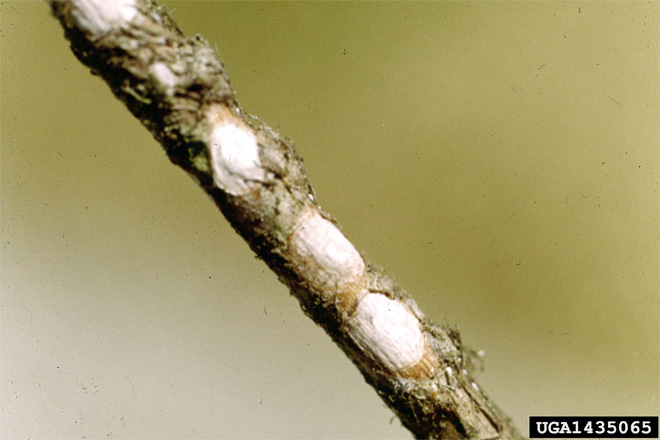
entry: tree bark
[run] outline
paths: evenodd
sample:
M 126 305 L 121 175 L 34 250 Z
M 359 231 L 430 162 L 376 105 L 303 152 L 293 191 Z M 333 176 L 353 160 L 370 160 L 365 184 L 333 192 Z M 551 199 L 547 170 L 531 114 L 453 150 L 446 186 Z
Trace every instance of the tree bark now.
M 106 81 L 114 93 L 162 145 L 171 161 L 185 170 L 205 190 L 239 234 L 299 300 L 303 311 L 326 331 L 416 438 L 487 439 L 507 439 L 520 437 L 512 422 L 493 404 L 474 381 L 457 331 L 434 324 L 424 316 L 413 299 L 380 269 L 371 265 L 350 243 L 327 213 L 319 207 L 302 161 L 292 145 L 273 130 L 241 109 L 220 58 L 201 37 L 186 38 L 165 12 L 152 0 L 49 0 L 52 12 L 62 25 L 76 57 Z

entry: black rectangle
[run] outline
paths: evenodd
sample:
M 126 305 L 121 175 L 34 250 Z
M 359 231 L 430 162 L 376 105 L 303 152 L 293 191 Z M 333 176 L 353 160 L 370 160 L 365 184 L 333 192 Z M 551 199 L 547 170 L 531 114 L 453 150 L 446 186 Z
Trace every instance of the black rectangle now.
M 658 438 L 658 426 L 659 420 L 658 416 L 625 417 L 609 416 L 577 416 L 573 417 L 557 416 L 530 416 L 529 431 L 529 438 Z

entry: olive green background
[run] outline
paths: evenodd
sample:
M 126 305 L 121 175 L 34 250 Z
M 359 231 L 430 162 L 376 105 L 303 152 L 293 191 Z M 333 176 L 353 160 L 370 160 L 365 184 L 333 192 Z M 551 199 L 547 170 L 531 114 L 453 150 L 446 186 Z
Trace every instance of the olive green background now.
M 486 353 L 480 384 L 526 434 L 529 415 L 658 415 L 659 104 L 658 99 L 659 4 L 638 2 L 340 3 L 235 3 L 231 2 L 165 2 L 188 35 L 200 34 L 219 49 L 244 108 L 296 142 L 322 206 L 337 219 L 355 246 L 399 281 L 432 319 L 460 327 L 465 344 Z M 340 350 L 300 311 L 297 302 L 234 232 L 201 190 L 168 160 L 158 144 L 93 75 L 75 59 L 44 2 L 1 3 L 2 143 L 1 438 L 410 438 Z

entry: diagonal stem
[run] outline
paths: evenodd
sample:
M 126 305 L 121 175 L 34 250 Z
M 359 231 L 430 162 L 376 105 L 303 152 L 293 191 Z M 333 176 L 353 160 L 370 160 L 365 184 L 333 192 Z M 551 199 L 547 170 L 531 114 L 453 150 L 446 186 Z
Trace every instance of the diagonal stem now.
M 50 0 L 52 12 L 61 23 L 75 55 L 96 74 L 103 78 L 115 94 L 163 146 L 171 161 L 185 170 L 210 196 L 237 232 L 291 290 L 306 314 L 324 328 L 403 423 L 417 438 L 454 438 L 505 439 L 521 437 L 509 419 L 483 394 L 468 370 L 456 331 L 431 323 L 405 291 L 362 256 L 318 204 L 301 159 L 291 144 L 264 124 L 241 109 L 220 58 L 201 37 L 186 38 L 169 16 L 152 0 Z

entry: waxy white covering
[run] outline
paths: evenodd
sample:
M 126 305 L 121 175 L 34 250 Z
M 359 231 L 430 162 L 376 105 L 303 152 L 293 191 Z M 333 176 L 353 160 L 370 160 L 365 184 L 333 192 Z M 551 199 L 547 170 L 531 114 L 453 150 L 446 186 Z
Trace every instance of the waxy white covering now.
M 230 194 L 239 195 L 248 191 L 247 181 L 262 181 L 265 177 L 265 172 L 261 165 L 256 136 L 246 127 L 242 127 L 227 119 L 219 119 L 212 128 L 209 143 L 209 149 L 211 156 L 211 162 L 213 170 L 214 180 L 217 186 Z
M 113 30 L 121 27 L 132 20 L 137 13 L 135 0 L 71 0 L 73 6 L 72 15 L 81 29 L 84 29 L 99 37 Z
M 365 264 L 360 254 L 343 234 L 333 223 L 326 219 L 314 208 L 310 208 L 303 215 L 290 239 L 290 248 L 293 254 L 292 259 L 300 264 L 302 274 L 314 288 L 342 292 L 353 287 L 361 278 L 365 269 Z
M 423 357 L 425 350 L 425 339 L 418 320 L 404 304 L 377 293 L 369 293 L 360 299 L 357 307 L 349 322 L 349 332 L 358 345 L 375 359 L 393 371 L 398 371 L 406 369 L 418 363 Z

